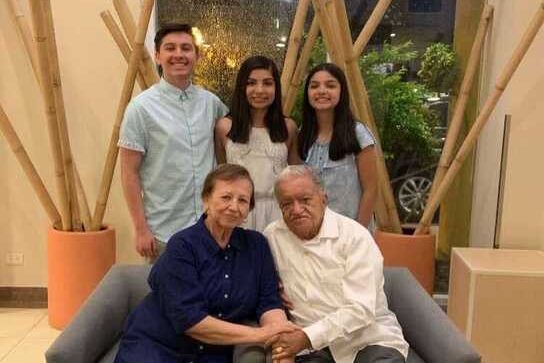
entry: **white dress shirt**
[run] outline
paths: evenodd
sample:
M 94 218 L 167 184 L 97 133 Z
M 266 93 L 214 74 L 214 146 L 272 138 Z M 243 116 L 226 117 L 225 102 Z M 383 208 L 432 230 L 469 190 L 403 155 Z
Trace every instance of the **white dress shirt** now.
M 301 240 L 290 231 L 283 220 L 279 220 L 269 225 L 264 232 L 269 241 L 274 258 L 287 295 L 295 306 L 291 312 L 296 324 L 302 326 L 312 345 L 312 349 L 319 350 L 328 347 L 337 363 L 353 363 L 358 351 L 369 345 L 378 345 L 397 349 L 406 359 L 408 352 L 408 343 L 404 340 L 401 328 L 395 316 L 388 308 L 384 291 L 383 258 L 368 230 L 355 221 L 332 211 L 327 207 L 320 231 L 316 237 L 311 240 Z

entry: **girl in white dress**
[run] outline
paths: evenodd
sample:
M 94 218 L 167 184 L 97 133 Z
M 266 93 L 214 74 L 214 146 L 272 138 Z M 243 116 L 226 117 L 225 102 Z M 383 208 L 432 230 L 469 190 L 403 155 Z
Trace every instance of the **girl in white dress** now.
M 263 56 L 253 56 L 243 62 L 238 73 L 230 107 L 230 114 L 223 118 L 218 120 L 215 127 L 215 152 L 218 163 L 229 163 L 238 164 L 247 168 L 255 185 L 255 207 L 242 226 L 262 232 L 269 223 L 281 217 L 281 213 L 274 198 L 273 189 L 275 178 L 286 165 L 300 163 L 297 148 L 297 127 L 293 120 L 284 117 L 282 112 L 280 79 L 278 69 L 272 60 Z

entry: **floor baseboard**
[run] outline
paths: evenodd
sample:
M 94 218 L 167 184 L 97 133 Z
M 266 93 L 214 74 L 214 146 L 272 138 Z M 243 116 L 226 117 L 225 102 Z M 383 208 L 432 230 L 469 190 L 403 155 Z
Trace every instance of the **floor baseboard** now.
M 0 307 L 5 308 L 47 308 L 47 288 L 43 287 L 0 287 Z

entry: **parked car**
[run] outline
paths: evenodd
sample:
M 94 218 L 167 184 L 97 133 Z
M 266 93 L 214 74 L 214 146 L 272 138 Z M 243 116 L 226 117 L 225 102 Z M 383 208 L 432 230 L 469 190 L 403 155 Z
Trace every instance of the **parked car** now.
M 388 163 L 388 167 L 401 223 L 417 223 L 421 217 L 426 206 L 434 177 L 440 153 L 444 144 L 447 131 L 448 108 L 449 100 L 448 96 L 429 98 L 426 101 L 427 107 L 436 113 L 437 119 L 437 123 L 433 130 L 433 134 L 436 141 L 436 156 L 432 157 L 430 162 L 422 163 L 420 155 L 398 155 L 394 161 Z M 438 222 L 438 211 L 433 218 L 433 222 Z

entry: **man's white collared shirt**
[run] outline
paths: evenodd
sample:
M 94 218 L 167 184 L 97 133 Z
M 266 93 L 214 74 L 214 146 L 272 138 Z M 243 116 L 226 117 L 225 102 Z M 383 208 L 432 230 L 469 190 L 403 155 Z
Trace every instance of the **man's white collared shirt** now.
M 269 225 L 264 232 L 269 241 L 274 258 L 287 295 L 295 306 L 291 312 L 295 323 L 302 326 L 312 345 L 313 349 L 318 350 L 328 346 L 337 363 L 353 363 L 358 351 L 369 345 L 379 345 L 396 349 L 406 358 L 408 353 L 408 346 L 396 317 L 388 308 L 384 291 L 383 258 L 370 233 L 358 223 L 327 208 L 320 231 L 316 237 L 307 241 L 301 240 L 290 231 L 283 220 L 279 220 Z

